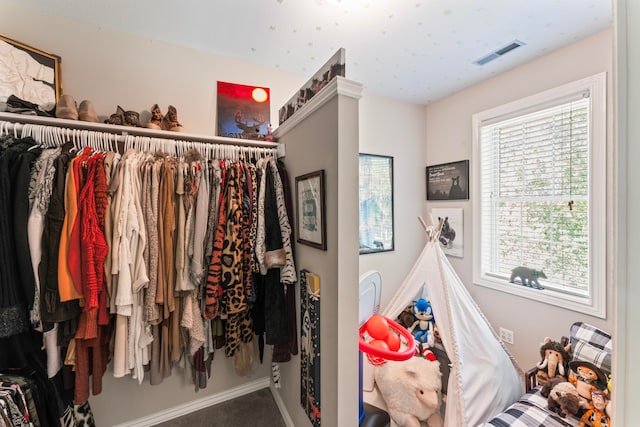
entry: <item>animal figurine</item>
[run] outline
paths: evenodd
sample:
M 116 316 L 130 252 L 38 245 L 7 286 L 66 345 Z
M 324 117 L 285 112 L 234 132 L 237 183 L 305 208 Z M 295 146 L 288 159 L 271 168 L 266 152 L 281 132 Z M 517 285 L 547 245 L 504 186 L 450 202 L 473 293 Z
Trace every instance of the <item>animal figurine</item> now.
M 550 337 L 546 337 L 541 345 L 540 350 L 541 361 L 536 366 L 538 369 L 536 376 L 538 384 L 543 385 L 550 379 L 558 377 L 566 381 L 569 369 L 570 349 L 570 343 L 564 348 L 560 342 L 552 341 Z
M 605 410 L 607 403 L 606 393 L 601 390 L 593 390 L 591 398 L 593 404 L 593 408 L 586 411 L 581 418 L 578 424 L 580 426 L 603 427 L 607 427 L 611 426 L 611 421 Z
M 510 283 L 519 283 L 515 281 L 518 277 L 520 280 L 519 284 L 535 288 L 543 289 L 538 281 L 539 278 L 548 278 L 542 270 L 539 271 L 534 269 L 520 266 L 513 269 L 510 279 Z
M 549 409 L 562 417 L 566 417 L 568 415 L 576 415 L 580 409 L 580 399 L 576 388 L 570 383 L 558 378 L 552 378 L 542 388 L 540 392 L 542 396 L 547 397 L 547 404 Z
M 434 318 L 431 305 L 426 299 L 421 298 L 415 302 L 413 310 L 414 315 L 417 319 L 410 328 L 409 330 L 414 336 L 417 341 L 425 343 L 430 346 L 433 346 L 435 342 L 434 331 Z
M 606 389 L 607 379 L 601 369 L 592 363 L 587 361 L 574 360 L 569 363 L 570 368 L 573 372 L 573 374 L 569 375 L 569 382 L 574 385 L 578 392 L 581 400 L 581 405 L 585 408 L 592 408 L 591 397 L 593 390 L 602 390 Z
M 443 427 L 443 422 L 440 412 L 442 382 L 439 361 L 430 361 L 421 357 L 413 357 L 403 362 L 389 361 L 381 366 L 374 367 L 374 377 L 380 393 L 386 404 L 388 413 L 395 423 L 402 427 L 420 427 L 422 422 L 427 422 L 430 427 Z

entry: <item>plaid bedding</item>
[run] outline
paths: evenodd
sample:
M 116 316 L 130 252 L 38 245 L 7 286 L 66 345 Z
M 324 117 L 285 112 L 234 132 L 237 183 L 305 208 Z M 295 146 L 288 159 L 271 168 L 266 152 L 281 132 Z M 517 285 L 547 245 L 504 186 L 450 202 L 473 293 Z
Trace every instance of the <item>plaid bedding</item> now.
M 513 404 L 503 412 L 499 414 L 483 426 L 508 427 L 569 427 L 578 425 L 579 419 L 574 417 L 563 418 L 547 409 L 547 399 L 540 394 L 539 389 L 535 389 L 530 392 L 522 396 L 517 402 Z
M 563 418 L 547 409 L 547 399 L 540 394 L 539 387 L 522 396 L 519 400 L 482 426 L 509 427 L 565 427 L 578 425 L 579 418 L 573 417 Z M 602 369 L 608 375 L 611 369 L 612 339 L 610 335 L 591 325 L 581 322 L 575 322 L 570 329 L 570 341 L 572 349 L 572 359 L 590 361 Z

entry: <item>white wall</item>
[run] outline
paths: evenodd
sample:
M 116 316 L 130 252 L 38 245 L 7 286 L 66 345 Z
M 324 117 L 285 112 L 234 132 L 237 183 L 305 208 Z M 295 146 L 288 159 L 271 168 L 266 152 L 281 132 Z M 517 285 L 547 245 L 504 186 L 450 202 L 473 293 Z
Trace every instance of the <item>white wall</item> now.
M 640 157 L 640 122 L 637 118 L 640 110 L 640 33 L 637 24 L 640 20 L 640 5 L 634 0 L 619 0 L 613 3 L 616 5 L 617 31 L 617 52 L 616 70 L 618 78 L 618 97 L 617 136 L 619 141 L 617 159 L 619 186 L 618 202 L 619 228 L 617 235 L 619 240 L 617 265 L 619 274 L 619 285 L 617 289 L 616 338 L 614 342 L 614 384 L 615 424 L 622 426 L 637 424 L 637 414 L 635 406 L 640 399 L 640 389 L 636 386 L 640 380 L 640 371 L 636 368 L 634 360 L 640 353 L 640 334 L 637 326 L 640 322 L 640 312 L 637 307 L 640 300 L 640 289 L 632 279 L 640 275 L 640 232 L 638 220 L 640 216 L 640 192 L 638 188 L 640 172 L 636 162 Z
M 609 158 L 608 215 L 611 219 L 609 236 L 613 235 L 615 217 L 613 212 L 612 159 L 613 138 L 611 129 L 613 100 L 612 72 L 613 62 L 613 29 L 599 33 L 586 39 L 429 105 L 426 110 L 427 149 L 426 154 L 426 164 L 435 164 L 472 158 L 472 135 L 471 116 L 475 113 L 585 77 L 604 71 L 608 72 L 608 150 Z M 607 296 L 607 319 L 602 319 L 552 306 L 478 286 L 472 285 L 472 205 L 476 197 L 470 193 L 470 200 L 461 202 L 427 202 L 427 210 L 436 207 L 462 207 L 464 211 L 464 258 L 449 258 L 452 264 L 467 287 L 496 330 L 501 326 L 515 331 L 515 343 L 509 348 L 525 371 L 539 361 L 539 346 L 546 335 L 558 340 L 563 335 L 568 335 L 570 325 L 577 320 L 586 321 L 613 333 L 614 281 L 614 268 L 609 266 Z M 608 246 L 609 265 L 613 266 L 613 252 L 615 241 L 610 239 Z M 471 164 L 471 177 L 473 177 L 473 164 Z
M 411 269 L 426 241 L 417 217 L 426 213 L 424 209 L 425 193 L 425 174 L 426 130 L 424 117 L 425 107 L 407 103 L 372 94 L 367 92 L 360 101 L 360 136 L 359 151 L 363 153 L 392 156 L 394 163 L 394 251 L 360 255 L 360 274 L 370 270 L 377 270 L 381 272 L 383 280 L 381 306 L 385 306 Z

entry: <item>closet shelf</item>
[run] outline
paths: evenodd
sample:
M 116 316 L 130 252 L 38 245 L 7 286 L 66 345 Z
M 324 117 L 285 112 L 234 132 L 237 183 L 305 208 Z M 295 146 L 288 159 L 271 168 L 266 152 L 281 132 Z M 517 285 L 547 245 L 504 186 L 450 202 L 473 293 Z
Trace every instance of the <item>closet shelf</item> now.
M 4 121 L 22 124 L 30 124 L 63 128 L 111 133 L 124 136 L 128 135 L 162 139 L 166 139 L 238 146 L 269 148 L 278 149 L 278 157 L 284 157 L 285 153 L 284 144 L 274 142 L 258 141 L 245 139 L 176 132 L 149 129 L 140 127 L 136 127 L 63 119 L 40 116 L 25 115 L 6 112 L 0 112 L 0 121 Z

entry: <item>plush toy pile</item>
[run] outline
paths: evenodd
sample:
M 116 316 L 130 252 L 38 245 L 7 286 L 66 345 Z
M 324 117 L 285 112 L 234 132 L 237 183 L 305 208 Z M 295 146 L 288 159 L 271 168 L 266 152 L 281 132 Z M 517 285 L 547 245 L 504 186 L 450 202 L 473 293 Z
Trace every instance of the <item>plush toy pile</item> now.
M 553 341 L 546 337 L 540 348 L 541 362 L 537 365 L 538 371 L 536 375 L 538 383 L 542 385 L 541 394 L 548 399 L 548 408 L 564 418 L 570 415 L 580 418 L 579 426 L 608 427 L 612 426 L 610 418 L 611 382 L 600 368 L 591 362 L 583 360 L 571 360 L 571 345 L 563 346 L 558 342 Z

